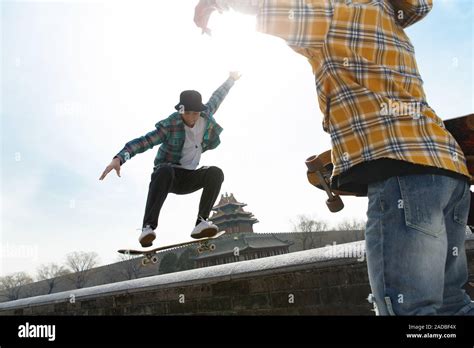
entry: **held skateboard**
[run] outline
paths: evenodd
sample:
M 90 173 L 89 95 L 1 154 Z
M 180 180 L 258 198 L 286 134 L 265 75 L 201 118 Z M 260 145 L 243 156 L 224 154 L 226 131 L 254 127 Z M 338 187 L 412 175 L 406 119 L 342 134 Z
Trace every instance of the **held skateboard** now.
M 359 196 L 366 196 L 365 192 L 345 191 L 335 190 L 330 188 L 330 179 L 332 174 L 333 166 L 331 159 L 331 149 L 318 155 L 309 157 L 306 161 L 308 181 L 314 186 L 325 191 L 328 197 L 326 204 L 331 212 L 336 212 L 342 210 L 344 205 L 340 197 L 344 195 Z M 445 127 L 453 136 L 461 148 L 466 158 L 467 167 L 472 177 L 470 183 L 474 186 L 474 114 L 464 116 L 455 118 L 444 121 Z M 474 199 L 474 196 L 471 192 L 471 212 L 468 224 L 474 224 L 474 212 L 472 199 Z
M 471 185 L 474 185 L 474 113 L 469 115 L 455 118 L 443 121 L 446 128 L 453 136 L 461 148 L 466 158 L 466 162 L 469 172 L 473 176 L 471 179 Z
M 148 250 L 124 249 L 117 250 L 119 253 L 127 255 L 143 255 L 142 264 L 144 266 L 150 263 L 156 264 L 159 260 L 157 254 L 158 252 L 179 247 L 184 246 L 195 244 L 199 244 L 197 249 L 198 253 L 202 253 L 206 251 L 212 251 L 216 249 L 216 245 L 210 242 L 213 239 L 215 239 L 223 235 L 226 231 L 220 231 L 215 236 L 203 238 L 185 242 L 164 246 Z

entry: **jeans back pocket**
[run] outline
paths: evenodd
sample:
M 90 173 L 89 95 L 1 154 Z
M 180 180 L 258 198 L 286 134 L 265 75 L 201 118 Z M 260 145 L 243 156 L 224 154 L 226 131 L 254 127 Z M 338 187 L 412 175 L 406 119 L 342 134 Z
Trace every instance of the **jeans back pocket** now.
M 443 188 L 436 186 L 434 175 L 424 174 L 426 175 L 411 175 L 398 177 L 398 179 L 403 206 L 406 226 L 415 229 L 431 236 L 438 237 L 444 230 L 444 217 L 442 209 L 440 208 L 441 204 L 438 197 L 442 194 Z

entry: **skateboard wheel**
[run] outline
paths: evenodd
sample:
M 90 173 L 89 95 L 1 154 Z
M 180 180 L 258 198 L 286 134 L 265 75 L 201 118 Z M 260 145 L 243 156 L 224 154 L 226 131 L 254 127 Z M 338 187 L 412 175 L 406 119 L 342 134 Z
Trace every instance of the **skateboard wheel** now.
M 328 207 L 331 212 L 337 212 L 343 209 L 344 207 L 344 205 L 340 197 L 339 196 L 335 196 L 331 199 L 327 199 L 326 203 Z
M 211 244 L 209 248 L 211 251 L 215 250 L 216 249 L 216 245 L 215 244 Z
M 316 156 L 315 155 L 308 158 L 307 158 L 305 162 L 307 167 L 310 172 L 315 172 L 320 171 L 321 173 L 324 169 L 324 165 L 322 161 Z
M 150 261 L 146 258 L 143 258 L 141 262 L 142 266 L 146 266 Z
M 200 255 L 203 251 L 204 251 L 202 247 L 199 247 L 197 250 Z
M 153 256 L 151 259 L 151 262 L 154 264 L 158 263 L 158 257 L 157 256 Z

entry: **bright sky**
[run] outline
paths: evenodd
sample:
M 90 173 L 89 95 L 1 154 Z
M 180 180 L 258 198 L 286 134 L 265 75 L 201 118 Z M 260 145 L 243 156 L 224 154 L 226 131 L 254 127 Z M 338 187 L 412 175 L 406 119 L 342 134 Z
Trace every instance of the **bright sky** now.
M 225 179 L 221 193 L 232 192 L 261 221 L 254 226 L 256 232 L 283 232 L 292 230 L 291 220 L 301 213 L 328 221 L 333 226 L 347 218 L 365 219 L 367 200 L 363 198 L 344 198 L 345 210 L 333 215 L 326 209 L 324 192 L 314 189 L 306 180 L 305 158 L 329 149 L 329 137 L 321 128 L 322 116 L 317 105 L 313 75 L 305 58 L 296 54 L 281 40 L 255 32 L 253 17 L 232 13 L 214 15 L 210 23 L 214 37 L 202 36 L 192 20 L 196 0 L 151 1 L 69 1 L 55 2 L 2 0 L 1 7 L 1 189 L 0 276 L 23 270 L 33 275 L 38 265 L 52 262 L 63 263 L 67 253 L 74 251 L 96 251 L 103 265 L 116 261 L 118 248 L 137 247 L 149 182 L 157 147 L 133 158 L 122 167 L 121 179 L 113 172 L 103 181 L 98 180 L 100 174 L 126 142 L 153 130 L 155 123 L 171 114 L 182 89 L 197 89 L 205 99 L 227 78 L 229 70 L 240 70 L 243 74 L 215 116 L 224 129 L 220 147 L 203 155 L 201 165 L 216 165 L 224 169 Z M 473 112 L 473 0 L 435 0 L 435 6 L 429 17 L 407 30 L 416 48 L 419 68 L 424 79 L 428 101 L 443 119 Z M 195 221 L 201 191 L 187 196 L 169 195 L 161 213 L 156 244 L 161 245 L 188 240 Z

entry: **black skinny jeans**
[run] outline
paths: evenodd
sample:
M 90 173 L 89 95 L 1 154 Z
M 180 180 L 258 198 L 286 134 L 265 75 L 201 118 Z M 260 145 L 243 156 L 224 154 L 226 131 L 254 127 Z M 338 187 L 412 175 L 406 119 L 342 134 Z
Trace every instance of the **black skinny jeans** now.
M 153 230 L 157 228 L 159 214 L 165 200 L 166 200 L 168 193 L 173 193 L 181 195 L 191 193 L 203 188 L 199 206 L 199 211 L 198 216 L 207 219 L 218 196 L 224 178 L 224 174 L 220 168 L 214 166 L 208 167 L 202 167 L 196 170 L 189 170 L 175 167 L 168 165 L 163 165 L 154 171 L 151 177 L 143 222 L 143 227 L 149 225 Z

